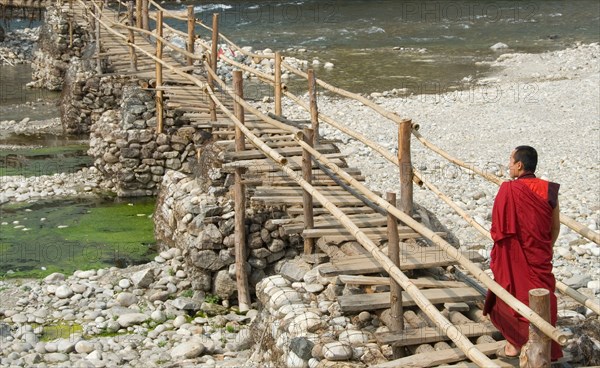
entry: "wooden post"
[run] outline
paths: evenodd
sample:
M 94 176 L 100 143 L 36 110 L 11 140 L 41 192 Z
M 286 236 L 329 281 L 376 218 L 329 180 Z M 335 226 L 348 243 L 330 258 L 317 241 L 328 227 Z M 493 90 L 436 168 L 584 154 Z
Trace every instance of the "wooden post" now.
M 304 225 L 305 230 L 314 228 L 313 205 L 313 198 L 311 194 L 305 190 L 303 190 L 303 203 Z M 312 181 L 312 156 L 309 151 L 303 148 L 302 155 L 302 169 L 303 179 L 310 185 Z M 304 238 L 304 255 L 311 255 L 314 250 L 314 238 Z M 304 142 L 311 146 L 312 146 L 314 131 L 310 128 L 303 128 Z
M 391 326 L 389 326 L 391 332 L 399 332 L 404 330 L 404 320 L 402 300 L 402 289 L 398 283 L 392 278 L 390 278 L 390 305 L 391 307 L 390 312 Z M 388 256 L 395 266 L 400 267 L 400 252 L 399 243 L 398 224 L 397 220 L 393 214 L 388 213 L 387 218 L 388 252 Z M 404 356 L 404 348 L 400 346 L 392 346 L 394 359 L 400 358 Z M 386 199 L 392 206 L 396 207 L 396 193 L 388 192 Z
M 522 349 L 520 357 L 520 367 L 525 368 L 549 368 L 551 365 L 551 339 L 542 332 L 534 325 L 530 323 L 529 334 L 529 339 L 527 343 Z M 543 288 L 529 290 L 529 307 L 546 321 L 550 322 L 550 291 Z
M 280 116 L 282 115 L 282 111 L 281 100 L 282 96 L 281 75 L 281 62 L 282 60 L 280 52 L 275 52 L 274 75 L 275 80 L 274 83 L 274 93 L 275 111 L 275 115 Z
M 138 28 L 142 28 L 142 0 L 136 0 L 136 27 Z
M 187 51 L 193 54 L 195 46 L 194 47 L 195 39 L 195 21 L 194 6 L 191 5 L 187 7 L 187 28 L 188 32 Z M 194 61 L 189 55 L 187 58 L 187 65 L 192 66 Z
M 212 41 L 211 50 L 210 67 L 216 74 L 217 70 L 218 50 L 218 43 L 219 35 L 218 26 L 219 14 L 214 12 L 212 20 Z M 211 121 L 217 121 L 216 112 L 216 104 L 211 98 L 210 101 L 209 108 L 211 117 Z M 209 72 L 208 79 L 208 83 L 211 88 L 215 86 L 214 85 L 213 78 Z
M 133 46 L 135 43 L 135 37 L 133 29 L 128 29 L 128 35 L 129 51 L 131 67 L 131 71 L 137 71 L 137 55 Z M 130 0 L 128 3 L 128 26 L 134 26 L 134 14 L 135 0 Z
M 95 23 L 96 45 L 96 61 L 97 59 L 96 67 L 96 71 L 98 75 L 102 74 L 102 69 L 100 56 L 101 52 L 101 29 L 100 20 L 101 14 L 100 10 L 96 7 L 94 7 L 97 18 L 95 19 Z
M 398 133 L 398 157 L 399 161 L 400 183 L 401 190 L 400 195 L 400 209 L 409 216 L 412 215 L 413 209 L 413 172 L 412 168 L 410 144 L 412 127 L 412 120 L 407 120 L 404 122 L 399 124 Z
M 235 248 L 236 270 L 236 278 L 238 293 L 238 298 L 240 311 L 245 311 L 249 310 L 251 302 L 248 286 L 248 282 L 246 270 L 246 259 L 247 255 L 245 229 L 245 188 L 242 180 L 243 168 L 235 168 L 235 182 L 234 186 L 235 212 Z M 233 72 L 233 82 L 236 95 L 243 99 L 243 80 L 241 71 L 237 70 Z M 236 153 L 245 150 L 245 141 L 244 136 L 240 129 L 236 125 L 235 134 Z M 234 109 L 236 117 L 240 122 L 244 123 L 244 109 L 242 105 L 235 101 Z
M 142 0 L 142 28 L 145 30 L 149 30 L 149 1 L 147 0 Z
M 161 62 L 157 61 L 156 64 L 156 107 L 157 127 L 156 129 L 157 133 L 162 133 L 163 129 L 163 92 L 160 88 L 163 82 L 163 67 Z M 156 57 L 162 61 L 163 53 L 163 43 L 161 39 L 163 35 L 163 11 L 158 11 L 156 19 L 156 33 L 158 37 L 156 39 Z
M 316 146 L 319 140 L 319 125 L 318 118 L 317 95 L 317 86 L 315 78 L 315 74 L 313 69 L 308 69 L 308 80 L 309 98 L 311 121 L 311 126 L 313 130 L 313 145 Z

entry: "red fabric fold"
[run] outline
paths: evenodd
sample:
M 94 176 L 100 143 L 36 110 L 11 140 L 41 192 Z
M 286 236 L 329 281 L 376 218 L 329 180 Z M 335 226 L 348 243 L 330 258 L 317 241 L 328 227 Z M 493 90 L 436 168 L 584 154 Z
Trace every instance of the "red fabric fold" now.
M 551 323 L 556 326 L 557 312 L 557 301 L 555 293 L 555 279 L 552 273 L 552 209 L 547 199 L 532 190 L 525 180 L 516 180 L 502 184 L 495 200 L 492 215 L 491 235 L 494 241 L 490 265 L 496 282 L 523 303 L 528 305 L 528 291 L 535 288 L 544 288 L 550 290 L 551 300 Z M 489 291 L 485 305 L 484 314 L 488 314 L 493 323 L 508 341 L 519 350 L 528 340 L 529 322 Z M 562 357 L 562 351 L 559 345 L 553 341 L 552 348 L 552 361 Z

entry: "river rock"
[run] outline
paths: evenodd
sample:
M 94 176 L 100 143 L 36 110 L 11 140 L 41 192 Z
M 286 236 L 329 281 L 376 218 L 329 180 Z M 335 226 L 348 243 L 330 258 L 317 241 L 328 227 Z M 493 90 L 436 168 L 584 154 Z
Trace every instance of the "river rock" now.
M 74 294 L 70 287 L 66 285 L 61 285 L 56 289 L 55 294 L 59 299 L 63 299 L 70 298 Z
M 151 268 L 143 270 L 133 273 L 130 278 L 136 288 L 148 288 L 154 281 L 154 270 Z
M 175 360 L 182 359 L 190 359 L 195 358 L 199 356 L 204 352 L 205 348 L 201 343 L 192 341 L 193 342 L 187 342 L 181 343 L 172 349 L 170 353 L 171 357 Z
M 586 286 L 589 281 L 591 281 L 591 277 L 588 275 L 579 274 L 581 275 L 575 275 L 562 281 L 568 286 L 575 289 L 578 289 Z
M 65 275 L 61 273 L 52 273 L 44 278 L 44 283 L 54 284 L 55 283 L 63 282 L 65 279 Z
M 347 343 L 336 341 L 323 345 L 322 352 L 324 358 L 333 361 L 340 361 L 349 360 L 352 356 L 353 351 L 351 346 Z
M 290 342 L 290 350 L 294 352 L 297 356 L 304 360 L 308 361 L 312 356 L 312 350 L 315 344 L 306 337 L 293 337 Z
M 507 44 L 500 42 L 498 42 L 490 47 L 490 49 L 496 51 L 506 49 L 510 48 L 509 47 Z
M 116 300 L 120 305 L 124 307 L 128 307 L 137 303 L 138 299 L 135 295 L 129 292 L 123 292 L 118 294 Z
M 149 318 L 146 314 L 140 313 L 129 313 L 127 314 L 121 315 L 116 321 L 120 326 L 125 328 L 133 325 L 138 324 L 145 322 Z
M 68 361 L 69 359 L 68 355 L 63 353 L 49 353 L 44 355 L 44 361 L 48 363 L 54 364 L 55 363 L 60 363 Z

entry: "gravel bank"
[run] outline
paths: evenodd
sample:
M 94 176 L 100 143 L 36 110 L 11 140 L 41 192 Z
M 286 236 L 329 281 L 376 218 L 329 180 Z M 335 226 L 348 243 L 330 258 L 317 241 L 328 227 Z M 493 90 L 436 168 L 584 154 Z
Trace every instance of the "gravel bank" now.
M 34 46 L 36 41 L 38 40 L 40 27 L 30 28 L 18 29 L 6 33 L 4 41 L 0 42 L 0 65 L 13 65 L 25 63 L 30 63 L 33 57 Z
M 493 74 L 462 91 L 431 95 L 415 95 L 404 98 L 386 98 L 377 93 L 372 98 L 380 105 L 420 124 L 422 135 L 451 154 L 481 169 L 506 176 L 506 167 L 510 152 L 516 145 L 527 144 L 537 147 L 540 157 L 537 175 L 561 184 L 560 199 L 561 212 L 598 231 L 600 221 L 599 118 L 599 66 L 600 46 L 596 44 L 577 45 L 570 49 L 540 54 L 503 54 L 493 64 Z M 490 227 L 491 209 L 498 187 L 460 169 L 429 150 L 413 138 L 412 143 L 413 164 L 431 181 L 486 227 Z M 392 151 L 397 152 L 397 132 L 394 124 L 382 118 L 357 102 L 320 96 L 319 111 L 343 122 Z M 560 280 L 580 273 L 590 275 L 597 293 L 600 270 L 596 266 L 600 249 L 563 226 L 555 254 L 555 273 Z M 400 191 L 396 171 L 391 165 L 356 141 L 322 124 L 322 136 L 343 141 L 342 152 L 349 154 L 349 164 L 362 170 L 370 187 L 382 191 Z M 441 222 L 461 240 L 461 246 L 466 249 L 479 249 L 486 255 L 491 248 L 491 243 L 474 230 L 431 191 L 417 188 L 414 193 L 414 200 L 437 214 Z M 286 102 L 283 110 L 286 117 L 307 119 L 308 115 Z

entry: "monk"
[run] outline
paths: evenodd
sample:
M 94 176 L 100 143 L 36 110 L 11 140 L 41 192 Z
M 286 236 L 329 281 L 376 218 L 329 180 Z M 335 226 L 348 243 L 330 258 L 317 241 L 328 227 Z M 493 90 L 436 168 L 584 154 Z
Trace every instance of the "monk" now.
M 556 326 L 557 316 L 557 300 L 555 294 L 555 280 L 552 269 L 553 246 L 558 236 L 560 227 L 558 197 L 559 184 L 550 182 L 537 178 L 534 173 L 537 165 L 537 152 L 532 146 L 519 146 L 512 151 L 509 164 L 510 177 L 515 180 L 502 183 L 493 205 L 491 233 L 494 243 L 491 254 L 490 266 L 496 282 L 524 304 L 528 305 L 528 291 L 537 288 L 544 288 L 550 290 L 551 306 L 551 323 Z M 484 309 L 484 315 L 489 315 L 492 322 L 507 340 L 507 345 L 496 354 L 505 357 L 518 357 L 522 346 L 528 341 L 529 322 L 491 292 L 488 292 Z M 553 361 L 562 357 L 562 350 L 556 342 L 552 342 L 551 357 Z

